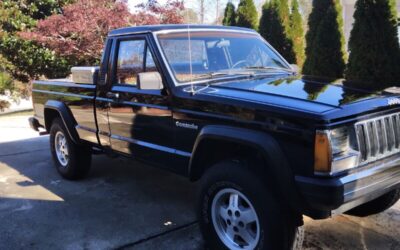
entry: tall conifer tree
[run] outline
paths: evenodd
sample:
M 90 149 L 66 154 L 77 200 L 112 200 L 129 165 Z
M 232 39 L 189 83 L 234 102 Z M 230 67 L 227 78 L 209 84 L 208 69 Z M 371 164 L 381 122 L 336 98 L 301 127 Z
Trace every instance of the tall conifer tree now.
M 258 14 L 255 6 L 253 0 L 241 0 L 238 7 L 236 25 L 242 27 L 250 28 L 253 29 L 257 29 L 258 25 Z
M 321 76 L 335 78 L 339 78 L 343 77 L 345 66 L 346 55 L 344 43 L 342 9 L 339 0 L 313 0 L 313 8 L 309 18 L 309 29 L 306 36 L 307 45 L 306 50 L 306 59 L 303 68 L 303 73 L 309 75 Z
M 228 26 L 235 26 L 236 24 L 236 17 L 235 6 L 229 1 L 226 6 L 224 14 L 223 22 L 223 25 Z
M 395 85 L 400 86 L 400 50 L 398 38 L 396 10 L 394 0 L 358 0 L 356 4 L 356 9 L 354 15 L 355 22 L 350 36 L 349 47 L 350 53 L 348 67 L 346 71 L 346 78 L 350 80 L 362 80 L 365 88 L 383 88 L 389 85 Z
M 287 0 L 271 0 L 275 5 L 277 9 L 282 23 L 285 28 L 286 32 L 288 32 L 290 24 L 289 25 L 290 19 L 290 14 L 289 1 Z
M 296 63 L 301 69 L 305 59 L 304 29 L 302 16 L 300 13 L 298 0 L 292 0 L 291 3 L 290 27 L 289 36 L 290 38 L 293 43 L 293 48 L 296 58 Z
M 296 58 L 295 54 L 293 50 L 293 44 L 290 38 L 289 40 L 290 25 L 289 18 L 290 14 L 287 0 L 279 1 L 281 0 L 273 0 L 269 1 L 266 1 L 262 9 L 262 16 L 260 20 L 259 32 L 280 54 L 290 63 L 296 63 Z

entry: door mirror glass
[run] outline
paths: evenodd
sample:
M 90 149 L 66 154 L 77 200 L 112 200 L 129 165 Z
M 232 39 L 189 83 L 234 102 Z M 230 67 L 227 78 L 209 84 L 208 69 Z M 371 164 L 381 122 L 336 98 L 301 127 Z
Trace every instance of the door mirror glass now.
M 159 72 L 142 72 L 137 75 L 137 85 L 138 89 L 145 90 L 159 90 L 163 89 L 163 85 L 161 76 Z

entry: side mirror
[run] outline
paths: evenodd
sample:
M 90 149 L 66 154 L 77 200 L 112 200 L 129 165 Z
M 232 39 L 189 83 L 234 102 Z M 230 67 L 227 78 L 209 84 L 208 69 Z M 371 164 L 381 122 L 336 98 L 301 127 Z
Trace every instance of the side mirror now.
M 145 90 L 159 90 L 163 89 L 163 85 L 161 76 L 159 72 L 142 72 L 137 75 L 137 85 L 138 89 Z
M 298 65 L 294 64 L 290 64 L 290 65 L 292 69 L 295 73 L 299 73 L 300 70 Z

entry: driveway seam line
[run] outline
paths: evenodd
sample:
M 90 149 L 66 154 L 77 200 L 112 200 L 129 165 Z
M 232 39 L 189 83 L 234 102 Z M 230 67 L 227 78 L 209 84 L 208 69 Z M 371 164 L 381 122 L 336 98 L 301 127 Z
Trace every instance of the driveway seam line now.
M 133 247 L 146 242 L 153 239 L 163 236 L 164 236 L 170 233 L 178 231 L 184 229 L 188 228 L 191 226 L 195 225 L 198 221 L 194 221 L 194 222 L 189 223 L 179 226 L 176 227 L 170 230 L 169 230 L 156 234 L 150 236 L 136 241 L 131 243 L 128 243 L 118 247 L 114 248 L 114 250 L 121 250 L 125 249 L 129 247 Z
M 42 148 L 44 149 L 40 149 L 29 151 L 25 151 L 16 153 L 12 153 L 8 154 L 0 155 L 0 157 L 15 156 L 15 155 L 24 154 L 35 152 L 40 151 L 48 150 L 48 148 Z

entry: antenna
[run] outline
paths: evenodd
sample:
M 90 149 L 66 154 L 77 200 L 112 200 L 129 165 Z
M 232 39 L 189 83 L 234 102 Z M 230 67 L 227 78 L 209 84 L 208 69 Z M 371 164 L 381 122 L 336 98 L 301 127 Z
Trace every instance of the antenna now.
M 192 60 L 192 56 L 191 37 L 191 33 L 189 16 L 189 12 L 187 10 L 186 14 L 187 24 L 188 40 L 189 58 L 189 63 L 190 81 L 190 91 L 191 95 L 195 95 L 196 93 L 193 82 L 193 71 Z M 197 90 L 197 92 L 201 91 L 209 87 L 209 85 L 208 85 L 205 87 Z
M 187 10 L 186 14 L 187 16 L 187 24 L 188 40 L 189 58 L 189 66 L 190 78 L 191 92 L 193 95 L 194 91 L 194 86 L 192 82 L 193 82 L 193 76 L 192 59 L 191 41 L 190 25 L 188 15 L 189 15 Z

